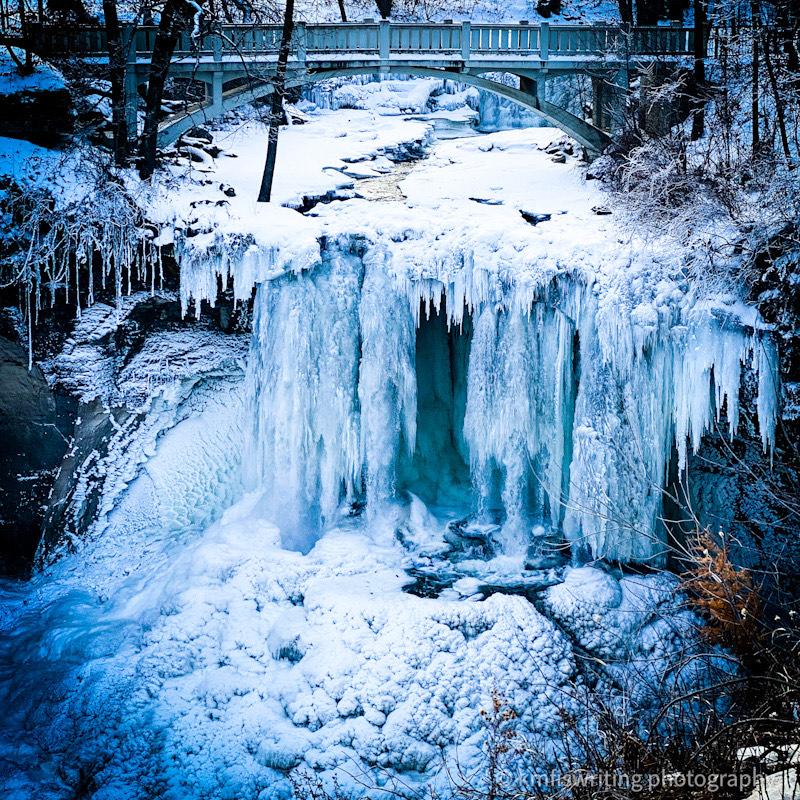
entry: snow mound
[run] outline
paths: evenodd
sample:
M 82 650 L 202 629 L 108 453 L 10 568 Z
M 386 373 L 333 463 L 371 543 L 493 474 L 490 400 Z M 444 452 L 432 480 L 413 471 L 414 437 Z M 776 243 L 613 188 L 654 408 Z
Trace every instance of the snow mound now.
M 164 796 L 238 797 L 255 800 L 265 788 L 278 786 L 285 771 L 313 769 L 326 781 L 335 775 L 359 796 L 355 777 L 386 768 L 419 784 L 435 780 L 441 766 L 440 752 L 459 753 L 462 765 L 476 765 L 484 730 L 480 710 L 491 707 L 491 691 L 501 694 L 531 734 L 548 735 L 559 725 L 556 702 L 569 707 L 570 684 L 577 673 L 568 640 L 523 598 L 496 595 L 482 603 L 430 601 L 401 592 L 404 576 L 397 547 L 378 548 L 362 532 L 332 529 L 306 557 L 279 548 L 281 530 L 259 517 L 259 497 L 250 495 L 197 537 L 161 544 L 156 554 L 143 537 L 117 529 L 119 553 L 125 549 L 126 574 L 105 585 L 103 604 L 94 604 L 86 596 L 58 590 L 45 602 L 46 641 L 33 637 L 17 640 L 17 668 L 41 675 L 53 657 L 70 655 L 74 679 L 64 686 L 70 707 L 83 709 L 98 750 L 110 754 L 101 777 L 105 797 L 122 796 L 134 786 L 162 780 Z M 65 718 L 53 713 L 52 699 L 34 691 L 27 703 L 40 703 L 41 737 L 56 746 Z M 73 734 L 62 746 L 76 748 L 76 769 L 88 750 Z M 87 561 L 84 579 L 107 569 L 106 559 Z
M 602 658 L 629 657 L 636 647 L 642 630 L 663 615 L 679 616 L 676 610 L 681 604 L 680 598 L 675 598 L 678 580 L 667 574 L 648 576 L 630 576 L 620 579 L 605 571 L 588 566 L 565 569 L 564 582 L 547 589 L 543 598 L 546 613 L 560 624 L 587 651 Z
M 45 63 L 38 59 L 34 59 L 34 71 L 29 75 L 22 75 L 8 52 L 3 52 L 0 56 L 0 95 L 11 95 L 21 93 L 50 92 L 66 89 L 66 83 L 61 72 L 51 65 Z M 25 52 L 17 48 L 13 48 L 14 53 L 21 62 L 25 62 Z
M 386 80 L 363 84 L 347 84 L 336 89 L 332 94 L 331 103 L 334 109 L 347 108 L 368 110 L 383 115 L 410 113 L 422 113 L 428 110 L 432 93 L 441 87 L 441 81 L 433 80 L 415 80 L 409 81 Z M 464 92 L 464 98 L 459 104 L 466 102 L 467 96 Z

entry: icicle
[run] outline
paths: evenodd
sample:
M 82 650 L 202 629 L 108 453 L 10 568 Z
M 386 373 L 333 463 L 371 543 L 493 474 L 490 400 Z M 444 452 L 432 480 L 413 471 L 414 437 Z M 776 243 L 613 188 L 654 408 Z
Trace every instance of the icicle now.
M 757 414 L 763 449 L 765 453 L 771 450 L 774 444 L 775 430 L 779 407 L 779 381 L 777 373 L 778 356 L 774 342 L 757 333 L 754 339 L 754 368 L 758 376 Z
M 390 279 L 385 270 L 386 253 L 380 250 L 369 252 L 365 258 L 365 276 L 360 307 L 362 354 L 358 388 L 358 394 L 361 405 L 361 429 L 363 456 L 367 471 L 366 490 L 368 509 L 377 514 L 385 502 L 393 497 L 395 492 L 395 472 L 402 442 L 408 453 L 413 453 L 416 440 L 416 419 L 415 324 L 407 305 L 393 292 Z
M 296 244 L 288 253 L 247 240 L 211 242 L 204 251 L 192 252 L 179 242 L 182 305 L 215 299 L 217 279 L 233 278 L 235 301 L 244 300 L 253 282 L 258 283 L 252 350 L 248 369 L 254 422 L 251 457 L 253 482 L 285 500 L 296 515 L 330 516 L 342 500 L 366 491 L 368 512 L 373 516 L 394 498 L 417 439 L 417 326 L 446 311 L 447 327 L 463 329 L 465 311 L 471 314 L 471 338 L 462 353 L 466 365 L 458 445 L 469 460 L 475 503 L 480 513 L 502 511 L 506 552 L 523 553 L 534 525 L 562 531 L 576 550 L 594 558 L 658 562 L 663 559 L 662 498 L 667 466 L 676 448 L 679 469 L 686 469 L 689 447 L 696 451 L 704 435 L 725 410 L 733 434 L 739 418 L 739 385 L 744 362 L 751 361 L 759 382 L 757 409 L 764 447 L 771 446 L 777 409 L 777 390 L 771 369 L 773 346 L 743 327 L 723 326 L 699 305 L 681 318 L 680 309 L 604 295 L 591 286 L 569 277 L 518 285 L 476 265 L 471 254 L 463 254 L 461 267 L 448 273 L 439 260 L 411 275 L 388 239 L 370 246 L 363 258 L 353 254 L 353 242 L 343 235 L 339 241 L 314 242 L 315 252 Z
M 262 284 L 256 297 L 252 348 L 248 366 L 248 384 L 254 423 L 254 434 L 246 460 L 251 485 L 262 485 L 295 519 L 306 515 L 305 509 L 318 507 L 324 517 L 330 516 L 340 503 L 342 490 L 352 498 L 361 472 L 361 455 L 357 393 L 359 353 L 358 297 L 362 266 L 351 256 L 334 255 L 314 276 L 287 277 Z

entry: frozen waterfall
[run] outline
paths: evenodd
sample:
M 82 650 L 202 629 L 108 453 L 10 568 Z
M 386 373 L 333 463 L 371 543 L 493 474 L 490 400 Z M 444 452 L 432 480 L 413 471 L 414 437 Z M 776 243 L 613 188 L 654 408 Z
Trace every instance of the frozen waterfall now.
M 363 500 L 373 522 L 409 490 L 433 506 L 459 507 L 500 528 L 499 541 L 507 555 L 524 555 L 543 533 L 563 535 L 577 556 L 658 563 L 663 555 L 662 497 L 672 457 L 683 471 L 689 448 L 698 449 L 701 437 L 725 411 L 732 431 L 736 428 L 742 367 L 750 364 L 759 378 L 757 412 L 765 448 L 771 441 L 776 412 L 776 391 L 770 371 L 771 345 L 758 331 L 730 322 L 723 324 L 701 305 L 642 304 L 632 309 L 600 302 L 590 282 L 561 274 L 534 290 L 465 270 L 448 280 L 399 275 L 389 246 L 342 238 L 323 241 L 317 266 L 260 283 L 257 291 L 248 379 L 253 425 L 247 457 L 250 485 L 265 487 L 274 507 L 301 530 L 299 548 L 311 546 L 321 521 L 330 520 L 345 505 Z

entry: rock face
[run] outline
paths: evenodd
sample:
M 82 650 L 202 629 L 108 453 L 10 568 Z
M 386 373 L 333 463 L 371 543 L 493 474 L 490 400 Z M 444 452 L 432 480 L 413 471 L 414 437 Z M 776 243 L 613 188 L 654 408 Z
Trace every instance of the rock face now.
M 705 439 L 699 452 L 689 465 L 690 500 L 701 527 L 728 532 L 731 555 L 737 562 L 760 570 L 768 589 L 772 580 L 779 580 L 783 591 L 800 591 L 800 582 L 796 565 L 800 556 L 800 543 L 797 536 L 798 498 L 800 493 L 800 394 L 800 249 L 797 245 L 798 228 L 790 225 L 761 243 L 754 235 L 756 255 L 743 274 L 743 284 L 749 287 L 748 301 L 756 306 L 765 323 L 772 327 L 780 348 L 773 358 L 773 370 L 778 374 L 781 393 L 781 409 L 774 454 L 763 454 L 757 423 L 747 414 L 737 436 L 732 439 L 725 433 L 725 420 Z M 751 376 L 743 383 L 748 399 L 742 408 L 751 407 L 756 382 Z
M 98 481 L 96 472 L 107 452 L 108 444 L 116 426 L 126 422 L 132 415 L 123 409 L 112 411 L 106 408 L 100 399 L 80 405 L 70 449 L 65 455 L 53 481 L 48 504 L 42 514 L 40 544 L 36 559 L 36 567 L 44 565 L 62 539 L 83 534 L 95 517 L 100 499 L 102 481 Z
M 51 391 L 38 365 L 29 372 L 27 353 L 16 343 L 0 336 L 0 571 L 13 574 L 24 573 L 30 564 L 39 541 L 43 509 L 54 473 L 67 448 L 62 418 L 68 415 L 58 397 Z
M 47 146 L 58 142 L 63 134 L 70 133 L 74 127 L 73 103 L 70 93 L 66 88 L 52 90 L 28 91 L 4 95 L 0 94 L 0 136 L 23 139 Z

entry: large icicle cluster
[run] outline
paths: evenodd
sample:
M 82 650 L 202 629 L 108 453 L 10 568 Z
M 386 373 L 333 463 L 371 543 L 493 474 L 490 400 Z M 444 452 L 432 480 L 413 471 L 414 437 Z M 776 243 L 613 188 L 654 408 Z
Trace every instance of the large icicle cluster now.
M 505 553 L 523 555 L 534 533 L 562 533 L 578 555 L 633 561 L 658 561 L 663 553 L 662 497 L 674 453 L 679 471 L 685 469 L 688 448 L 698 449 L 702 435 L 725 413 L 733 433 L 738 423 L 742 366 L 751 365 L 758 378 L 757 414 L 765 448 L 770 445 L 777 412 L 771 345 L 756 327 L 718 320 L 710 310 L 666 280 L 641 304 L 607 302 L 590 280 L 553 271 L 545 281 L 521 283 L 469 266 L 456 273 L 401 272 L 392 240 L 339 237 L 323 239 L 317 266 L 261 282 L 257 296 L 248 380 L 254 427 L 248 459 L 251 484 L 266 487 L 275 503 L 300 524 L 309 547 L 321 518 L 330 518 L 342 502 L 364 498 L 372 517 L 405 490 L 418 491 L 413 481 L 425 472 L 425 485 L 454 481 L 450 464 L 462 458 L 473 478 L 463 487 L 475 514 L 500 524 Z M 420 332 L 443 314 L 442 334 Z M 440 354 L 435 356 L 422 351 L 438 334 Z M 442 390 L 428 385 L 441 381 L 453 384 Z M 431 363 L 447 375 L 433 377 Z M 423 415 L 439 414 L 433 423 Z

